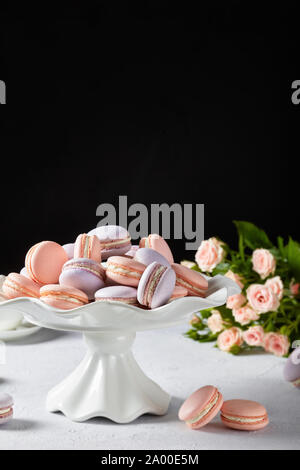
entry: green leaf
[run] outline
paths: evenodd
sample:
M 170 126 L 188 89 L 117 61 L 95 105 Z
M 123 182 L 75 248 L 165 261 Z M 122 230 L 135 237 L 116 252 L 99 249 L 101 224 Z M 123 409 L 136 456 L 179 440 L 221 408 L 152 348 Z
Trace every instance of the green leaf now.
M 290 238 L 287 247 L 287 258 L 289 266 L 290 269 L 296 280 L 299 281 L 300 279 L 300 244 Z
M 273 246 L 266 233 L 261 229 L 256 226 L 252 223 L 244 221 L 234 221 L 240 238 L 247 247 L 253 250 L 260 248 L 270 248 Z
M 202 317 L 202 319 L 208 319 L 211 315 L 211 309 L 207 310 L 202 310 L 200 313 Z
M 221 274 L 226 274 L 230 268 L 230 263 L 224 262 L 222 262 L 217 265 L 212 274 L 214 275 Z
M 284 241 L 282 237 L 280 236 L 278 236 L 277 239 L 278 246 L 280 253 L 283 258 L 286 258 L 287 254 L 287 251 L 285 246 L 284 245 Z
M 198 335 L 198 341 L 203 343 L 216 341 L 218 337 L 218 334 L 214 334 L 210 333 L 212 334 L 202 335 Z
M 234 355 L 238 355 L 241 351 L 241 350 L 240 346 L 236 345 L 234 345 L 234 347 L 233 345 L 229 351 L 230 353 Z

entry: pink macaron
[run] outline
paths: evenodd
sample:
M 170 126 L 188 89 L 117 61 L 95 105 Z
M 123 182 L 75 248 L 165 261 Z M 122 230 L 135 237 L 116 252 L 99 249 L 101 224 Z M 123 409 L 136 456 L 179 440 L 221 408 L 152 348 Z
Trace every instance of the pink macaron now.
M 42 285 L 58 283 L 59 277 L 61 273 L 63 265 L 68 261 L 68 257 L 63 247 L 55 242 L 49 241 L 44 241 L 33 246 L 26 255 L 25 266 L 31 279 L 37 283 Z
M 166 304 L 170 299 L 175 288 L 176 276 L 172 268 L 153 262 L 145 270 L 141 278 L 138 288 L 138 300 L 141 305 L 154 309 Z
M 98 227 L 89 232 L 88 235 L 96 235 L 100 242 L 102 247 L 102 259 L 105 260 L 112 256 L 121 256 L 127 253 L 131 248 L 131 237 L 128 231 L 124 228 L 120 226 L 110 225 Z
M 179 286 L 175 286 L 174 290 L 171 297 L 169 301 L 170 302 L 180 298 L 186 297 L 188 294 L 188 290 L 183 287 Z
M 186 288 L 189 296 L 196 296 L 205 297 L 206 290 L 208 289 L 208 281 L 198 272 L 190 269 L 185 266 L 179 264 L 173 263 L 172 266 L 176 274 L 176 285 Z
M 10 421 L 13 417 L 13 406 L 14 404 L 13 399 L 9 394 L 5 393 L 0 393 L 0 425 L 4 424 Z
M 146 267 L 141 263 L 132 259 L 124 257 L 116 256 L 108 258 L 106 268 L 106 273 L 107 279 L 115 282 L 119 284 L 135 287 L 137 287 L 139 283 L 143 273 Z
M 256 402 L 247 400 L 237 399 L 232 399 L 234 400 L 229 400 L 224 403 L 221 409 L 221 419 L 224 424 L 228 427 L 239 430 L 252 431 L 260 430 L 268 425 L 269 421 L 268 415 L 266 410 L 264 406 Z
M 47 285 L 42 287 L 40 293 L 40 299 L 47 304 L 55 308 L 63 310 L 67 310 L 74 309 L 78 307 L 82 306 L 88 303 L 88 298 L 86 294 L 82 291 L 78 289 L 68 286 L 59 285 L 55 284 L 56 285 Z
M 124 303 L 130 305 L 137 305 L 137 291 L 135 288 L 127 286 L 112 286 L 101 289 L 95 293 L 95 301 L 114 301 Z
M 209 423 L 217 415 L 221 408 L 223 403 L 223 396 L 215 386 L 208 385 L 201 388 L 195 392 L 184 402 L 179 411 L 179 419 L 184 422 L 192 429 L 199 429 Z
M 88 258 L 75 258 L 68 261 L 63 267 L 59 280 L 60 285 L 69 286 L 81 290 L 87 294 L 89 300 L 94 300 L 94 293 L 105 286 L 105 270 L 100 264 L 93 260 Z
M 40 298 L 40 286 L 32 280 L 20 274 L 16 273 L 10 273 L 6 278 L 3 284 L 2 289 L 3 293 L 8 299 L 12 299 L 20 297 L 27 297 Z
M 87 258 L 92 259 L 97 262 L 101 264 L 101 245 L 99 239 L 94 235 L 81 234 L 77 238 L 75 243 L 74 252 L 74 258 Z
M 150 234 L 149 236 L 141 239 L 140 244 L 139 243 L 140 248 L 150 248 L 158 252 L 165 257 L 170 264 L 174 263 L 174 259 L 171 251 L 167 243 L 164 239 L 164 238 L 157 234 Z

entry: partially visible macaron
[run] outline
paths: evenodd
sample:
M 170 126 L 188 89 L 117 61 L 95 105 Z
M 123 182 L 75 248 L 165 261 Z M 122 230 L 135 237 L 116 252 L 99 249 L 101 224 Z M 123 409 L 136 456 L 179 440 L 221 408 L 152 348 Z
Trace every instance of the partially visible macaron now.
M 14 404 L 13 399 L 9 394 L 5 393 L 0 393 L 0 425 L 3 424 L 7 423 L 9 421 L 13 418 L 13 406 Z
M 296 387 L 300 390 L 300 347 L 299 347 L 293 351 L 290 355 L 285 364 L 284 369 L 284 377 L 286 381 L 290 382 Z
M 164 266 L 158 263 L 154 262 L 146 268 L 140 280 L 138 288 L 138 300 L 141 305 L 154 309 L 166 304 L 170 299 L 175 288 L 176 276 L 172 268 Z
M 136 253 L 134 257 L 135 260 L 138 261 L 147 266 L 153 263 L 154 262 L 156 262 L 164 266 L 170 267 L 170 264 L 168 260 L 156 250 L 149 248 L 140 248 Z
M 4 282 L 6 278 L 6 276 L 2 275 L 0 275 L 0 302 L 7 301 L 8 299 L 4 293 L 3 294 L 2 287 Z
M 29 279 L 31 279 L 27 271 L 26 267 L 24 267 L 20 270 L 20 274 L 25 277 Z
M 7 298 L 1 290 L 0 293 L 0 302 L 6 301 L 9 300 L 8 297 Z
M 0 291 L 1 291 L 2 286 L 6 278 L 6 276 L 4 275 L 0 275 Z
M 192 429 L 199 429 L 208 424 L 217 415 L 221 408 L 223 403 L 223 396 L 215 386 L 208 385 L 210 386 L 205 386 L 199 389 L 195 392 L 184 402 L 179 411 L 179 419 L 184 422 Z
M 264 406 L 257 402 L 248 400 L 236 399 L 232 399 L 234 400 L 229 400 L 224 403 L 221 409 L 221 419 L 224 424 L 228 427 L 233 429 L 249 431 L 254 431 L 259 430 L 267 426 L 269 422 L 268 414 Z
M 69 260 L 74 258 L 74 252 L 75 244 L 73 243 L 69 243 L 64 245 L 63 246 L 63 247 L 66 253 Z
M 77 237 L 74 248 L 74 258 L 87 258 L 92 259 L 98 263 L 101 263 L 101 245 L 99 240 L 96 235 L 81 234 Z
M 107 259 L 106 273 L 107 279 L 118 283 L 124 285 L 135 287 L 137 287 L 139 283 L 143 273 L 145 269 L 145 265 L 134 260 L 129 258 L 118 256 L 114 256 Z
M 2 289 L 3 294 L 9 299 L 12 299 L 20 297 L 30 297 L 39 298 L 40 294 L 40 287 L 32 280 L 20 274 L 16 273 L 10 273 L 6 278 L 3 284 Z
M 139 249 L 139 245 L 132 245 L 129 251 L 123 255 L 123 256 L 131 258 L 134 258 L 136 253 Z
M 63 265 L 65 264 L 68 259 L 66 252 L 63 247 L 55 242 L 49 241 L 44 241 L 33 246 L 26 255 L 25 266 L 31 279 L 37 283 L 42 285 L 58 283 L 59 277 L 61 273 Z
M 126 286 L 111 286 L 113 287 L 108 287 L 101 289 L 95 293 L 95 301 L 115 301 L 125 303 L 129 305 L 137 305 L 137 291 L 135 288 Z
M 169 302 L 171 302 L 177 299 L 185 297 L 188 295 L 188 290 L 183 287 L 179 286 L 175 286 L 174 290 L 170 299 Z
M 102 250 L 102 259 L 105 260 L 112 256 L 121 256 L 127 253 L 131 248 L 131 237 L 128 231 L 124 228 L 119 226 L 112 225 L 102 226 L 92 230 L 87 235 L 96 235 L 99 240 L 101 244 Z
M 149 237 L 142 238 L 139 244 L 140 248 L 150 248 L 156 251 L 157 251 L 167 259 L 170 264 L 174 263 L 174 260 L 173 255 L 167 243 L 164 239 L 164 238 L 157 234 L 151 234 L 147 236 Z
M 55 284 L 56 285 L 47 285 L 42 287 L 40 293 L 40 299 L 47 304 L 55 308 L 63 310 L 67 310 L 74 309 L 78 307 L 82 306 L 88 303 L 88 296 L 82 291 L 78 289 L 68 286 L 59 285 Z
M 205 292 L 208 288 L 208 281 L 198 272 L 190 269 L 185 266 L 179 264 L 173 263 L 172 266 L 176 274 L 176 285 L 186 288 L 189 296 L 196 296 L 205 297 Z
M 75 258 L 68 261 L 63 267 L 62 272 L 59 278 L 59 284 L 72 287 L 84 291 L 90 300 L 93 300 L 95 292 L 105 286 L 105 270 L 102 265 L 91 259 L 87 258 Z

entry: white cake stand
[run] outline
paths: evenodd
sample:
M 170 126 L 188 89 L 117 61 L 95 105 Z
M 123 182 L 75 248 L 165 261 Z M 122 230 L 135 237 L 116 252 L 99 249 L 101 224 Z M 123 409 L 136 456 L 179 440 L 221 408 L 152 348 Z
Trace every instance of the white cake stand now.
M 176 300 L 162 307 L 150 311 L 116 302 L 97 302 L 69 311 L 56 310 L 37 299 L 21 298 L 8 301 L 0 305 L 0 311 L 19 311 L 32 323 L 49 329 L 82 332 L 87 348 L 86 356 L 74 372 L 61 383 L 49 392 L 46 405 L 49 412 L 60 411 L 72 421 L 83 422 L 94 417 L 105 417 L 117 423 L 128 423 L 147 413 L 162 415 L 167 414 L 171 397 L 143 373 L 134 358 L 131 348 L 136 336 L 136 332 L 172 326 L 186 322 L 192 314 L 200 310 L 224 305 L 228 296 L 241 292 L 236 283 L 223 276 L 217 276 L 210 279 L 208 295 L 205 299 L 198 297 L 188 297 Z

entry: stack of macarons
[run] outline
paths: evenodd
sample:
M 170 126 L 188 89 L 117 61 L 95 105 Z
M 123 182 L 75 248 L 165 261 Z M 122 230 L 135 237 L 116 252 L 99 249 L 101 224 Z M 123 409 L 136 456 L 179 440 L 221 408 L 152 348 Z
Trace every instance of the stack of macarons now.
M 67 310 L 79 307 L 93 301 L 116 301 L 149 309 L 157 308 L 171 301 L 187 296 L 204 296 L 208 286 L 207 280 L 199 273 L 179 264 L 174 263 L 173 255 L 167 243 L 161 236 L 154 234 L 142 239 L 139 245 L 132 245 L 129 232 L 122 227 L 109 225 L 98 227 L 87 234 L 80 234 L 74 243 L 70 243 L 62 246 L 52 241 L 44 241 L 33 246 L 28 252 L 25 259 L 25 266 L 20 273 L 12 273 L 7 276 L 2 287 L 2 299 L 11 299 L 19 297 L 28 297 L 39 298 L 44 302 L 58 309 Z
M 214 386 L 209 385 L 202 387 L 195 392 L 184 402 L 179 411 L 179 419 L 185 422 L 188 427 L 194 430 L 202 428 L 209 423 L 221 412 L 221 420 L 225 426 L 233 429 L 247 431 L 256 431 L 262 429 L 268 425 L 269 421 L 268 414 L 264 406 L 257 402 L 243 399 L 236 399 L 224 401 L 223 397 L 219 390 Z

